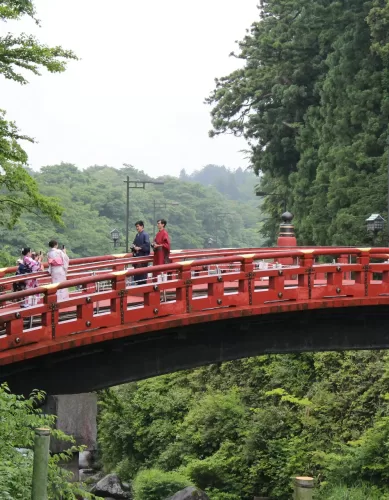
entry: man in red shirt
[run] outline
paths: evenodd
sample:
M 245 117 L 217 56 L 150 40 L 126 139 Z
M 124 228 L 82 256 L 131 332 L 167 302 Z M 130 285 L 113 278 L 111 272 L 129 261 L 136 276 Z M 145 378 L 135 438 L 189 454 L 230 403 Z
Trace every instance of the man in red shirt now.
M 165 219 L 161 219 L 157 221 L 158 232 L 155 237 L 153 247 L 154 251 L 153 260 L 153 265 L 161 265 L 169 263 L 170 247 L 170 241 L 168 233 L 165 228 L 167 223 Z

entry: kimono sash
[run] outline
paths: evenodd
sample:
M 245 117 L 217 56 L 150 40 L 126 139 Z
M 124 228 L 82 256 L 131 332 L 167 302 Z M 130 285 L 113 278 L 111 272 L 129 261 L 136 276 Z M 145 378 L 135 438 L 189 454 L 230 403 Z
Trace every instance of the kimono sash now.
M 53 258 L 48 258 L 48 262 L 50 266 L 63 266 L 64 263 L 62 258 L 61 256 L 57 256 Z

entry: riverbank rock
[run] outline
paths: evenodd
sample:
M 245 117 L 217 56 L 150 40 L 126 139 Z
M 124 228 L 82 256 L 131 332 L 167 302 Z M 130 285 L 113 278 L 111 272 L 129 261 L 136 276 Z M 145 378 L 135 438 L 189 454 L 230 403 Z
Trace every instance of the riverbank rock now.
M 209 498 L 206 494 L 206 493 L 199 489 L 195 487 L 188 487 L 178 492 L 174 495 L 165 500 L 209 500 Z
M 95 494 L 96 496 L 100 496 L 107 499 L 111 498 L 116 500 L 131 499 L 131 496 L 129 492 L 125 490 L 119 478 L 116 474 L 109 474 L 102 479 L 91 489 L 91 493 Z

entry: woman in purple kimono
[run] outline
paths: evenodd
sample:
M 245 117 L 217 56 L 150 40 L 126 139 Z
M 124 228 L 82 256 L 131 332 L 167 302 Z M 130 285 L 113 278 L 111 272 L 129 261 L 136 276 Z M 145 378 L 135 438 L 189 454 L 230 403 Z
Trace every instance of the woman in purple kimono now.
M 63 250 L 59 249 L 57 241 L 53 240 L 48 243 L 50 248 L 50 249 L 47 255 L 49 267 L 48 270 L 51 276 L 52 283 L 58 283 L 66 281 L 66 277 L 69 264 L 69 258 L 64 247 Z M 57 296 L 58 302 L 66 300 L 69 298 L 69 294 L 68 289 L 62 289 L 57 291 Z

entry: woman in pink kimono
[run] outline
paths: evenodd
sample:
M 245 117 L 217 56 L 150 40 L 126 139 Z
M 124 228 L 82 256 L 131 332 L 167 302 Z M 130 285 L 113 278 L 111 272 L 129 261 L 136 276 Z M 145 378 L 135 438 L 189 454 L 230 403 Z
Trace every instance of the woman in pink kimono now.
M 34 253 L 34 259 L 30 248 L 28 247 L 23 249 L 22 250 L 22 259 L 18 260 L 19 268 L 24 267 L 22 274 L 33 273 L 39 272 L 41 269 L 41 257 Z M 29 289 L 36 288 L 38 285 L 36 277 L 31 279 L 27 279 L 24 283 L 25 289 Z M 35 305 L 36 301 L 36 296 L 30 296 L 25 299 L 22 303 L 20 307 L 28 307 L 31 305 Z
M 66 281 L 66 276 L 69 264 L 69 258 L 64 247 L 63 250 L 59 250 L 57 241 L 53 240 L 48 243 L 50 248 L 50 249 L 47 255 L 49 267 L 48 270 L 51 276 L 52 283 L 58 283 Z M 58 302 L 66 300 L 69 298 L 69 294 L 68 289 L 61 289 L 57 291 L 57 296 Z

